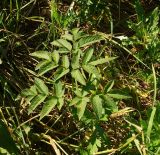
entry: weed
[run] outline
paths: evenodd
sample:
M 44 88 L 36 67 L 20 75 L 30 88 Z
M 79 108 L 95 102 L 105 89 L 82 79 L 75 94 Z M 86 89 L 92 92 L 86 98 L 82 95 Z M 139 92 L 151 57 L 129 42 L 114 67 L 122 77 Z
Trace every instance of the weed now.
M 76 0 L 70 1 L 42 0 L 38 1 L 34 0 L 27 0 L 23 1 L 13 0 L 9 1 L 5 0 L 0 2 L 0 91 L 0 119 L 0 153 L 3 154 L 69 154 L 80 154 L 84 155 L 101 154 L 142 154 L 140 155 L 160 154 L 159 119 L 159 60 L 159 8 L 155 6 L 159 3 L 155 1 L 148 2 L 136 0 L 135 3 L 128 1 L 108 1 L 100 0 L 96 2 L 92 0 L 88 1 Z

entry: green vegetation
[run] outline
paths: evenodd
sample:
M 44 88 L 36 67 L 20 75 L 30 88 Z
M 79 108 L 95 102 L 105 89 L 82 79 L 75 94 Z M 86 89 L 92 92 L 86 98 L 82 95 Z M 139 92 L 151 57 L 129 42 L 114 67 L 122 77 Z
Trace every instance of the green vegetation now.
M 160 155 L 160 119 L 159 115 L 160 109 L 160 90 L 159 86 L 160 82 L 160 21 L 159 17 L 160 13 L 157 1 L 146 2 L 139 0 L 132 1 L 80 0 L 67 1 L 59 0 L 21 0 L 5 0 L 0 2 L 0 110 L 0 154 L 15 155 L 33 155 L 49 154 L 64 155 L 76 154 L 85 155 L 107 154 L 138 155 Z

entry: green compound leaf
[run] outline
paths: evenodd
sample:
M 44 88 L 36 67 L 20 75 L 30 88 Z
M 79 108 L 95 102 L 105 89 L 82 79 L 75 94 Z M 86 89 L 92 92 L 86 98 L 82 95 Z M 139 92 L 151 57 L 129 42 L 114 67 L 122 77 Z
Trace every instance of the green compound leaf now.
M 76 98 L 73 98 L 69 105 L 70 106 L 76 105 L 76 104 L 82 100 L 82 98 L 78 97 L 74 97 Z
M 79 51 L 73 55 L 71 65 L 73 69 L 78 69 L 80 66 L 79 62 L 80 60 L 80 51 Z
M 62 38 L 67 39 L 65 40 L 73 41 L 73 35 L 69 34 L 66 34 L 62 35 Z
M 58 68 L 55 73 L 54 77 L 54 81 L 56 81 L 63 77 L 64 76 L 68 73 L 69 73 L 70 70 L 69 69 L 61 68 L 63 67 L 59 68 Z
M 77 68 L 75 71 L 74 69 L 71 73 L 72 77 L 81 84 L 84 85 L 86 85 L 86 82 L 83 76 L 79 70 Z
M 94 132 L 90 139 L 90 142 L 88 146 L 87 147 L 88 150 L 90 155 L 92 155 L 96 153 L 97 151 L 98 153 L 98 148 L 102 147 L 101 146 L 101 140 L 97 139 L 96 137 L 96 133 Z
M 50 60 L 44 60 L 40 62 L 36 65 L 36 66 L 35 70 L 39 70 L 41 68 L 45 66 L 51 62 Z
M 41 59 L 51 60 L 51 53 L 50 53 L 47 51 L 37 51 L 33 53 L 30 55 Z
M 62 66 L 67 69 L 68 69 L 70 64 L 69 59 L 67 55 L 63 55 L 62 58 Z
M 28 114 L 32 113 L 34 109 L 44 101 L 46 97 L 47 96 L 43 94 L 39 94 L 41 95 L 38 95 L 31 100 L 31 105 L 30 105 L 28 110 Z
M 82 60 L 82 64 L 85 65 L 89 62 L 92 57 L 94 50 L 93 48 L 90 48 L 86 50 Z
M 114 112 L 117 112 L 118 111 L 118 107 L 116 103 L 113 99 L 112 97 L 111 99 L 111 97 L 107 95 L 103 95 L 102 98 L 103 96 L 104 102 L 105 107 Z
M 38 75 L 40 76 L 55 68 L 58 66 L 54 63 L 56 62 L 50 62 L 48 63 L 43 66 L 41 66 L 41 68 L 39 70 Z
M 44 81 L 38 78 L 35 78 L 35 85 L 39 93 L 46 95 L 48 95 L 48 91 L 49 93 L 48 88 L 45 84 Z
M 77 95 L 75 96 L 82 97 L 83 97 L 83 93 L 81 89 L 79 89 L 76 85 L 76 90 L 75 88 L 74 93 Z
M 72 50 L 72 46 L 67 40 L 63 39 L 60 39 L 53 41 L 51 44 L 55 46 L 62 47 L 66 48 L 67 49 L 70 51 Z
M 95 95 L 92 99 L 93 109 L 96 114 L 100 120 L 100 117 L 101 119 L 103 109 L 102 104 L 103 100 L 98 96 L 100 95 Z
M 84 113 L 86 108 L 87 102 L 89 102 L 89 99 L 86 97 L 85 97 L 81 99 L 78 103 L 77 105 L 76 103 L 77 113 L 79 120 L 81 119 Z
M 59 60 L 60 57 L 59 52 L 55 51 L 53 53 L 52 51 L 52 55 L 51 53 L 53 59 L 56 64 L 58 64 Z
M 24 89 L 24 90 L 22 90 L 21 94 L 22 96 L 27 97 L 27 96 L 34 96 L 37 95 L 36 87 L 34 86 L 35 89 L 33 90 L 33 88 L 32 89 L 31 88 L 30 89 Z M 32 86 L 33 87 L 33 86 Z
M 63 96 L 64 95 L 64 91 L 62 83 L 59 81 L 58 83 L 54 83 L 56 84 L 54 85 L 56 97 L 58 97 L 58 98 Z
M 99 72 L 95 66 L 89 65 L 84 65 L 82 66 L 84 70 L 90 74 L 94 74 L 96 77 L 97 78 L 99 79 L 101 76 Z
M 67 49 L 62 47 L 63 48 L 60 48 L 57 50 L 54 51 L 57 52 L 61 54 L 66 54 L 71 52 Z
M 56 105 L 57 103 L 57 98 L 54 96 L 50 97 L 44 104 L 41 112 L 40 113 L 40 121 L 43 117 L 47 116 Z
M 71 32 L 73 35 L 73 40 L 76 41 L 85 36 L 86 36 L 86 33 L 85 35 L 83 31 L 82 30 L 81 32 L 79 28 L 74 28 L 74 30 L 73 28 Z
M 102 36 L 98 35 L 94 35 L 90 36 L 82 37 L 79 41 L 79 47 L 84 47 L 92 44 L 100 41 L 104 39 Z

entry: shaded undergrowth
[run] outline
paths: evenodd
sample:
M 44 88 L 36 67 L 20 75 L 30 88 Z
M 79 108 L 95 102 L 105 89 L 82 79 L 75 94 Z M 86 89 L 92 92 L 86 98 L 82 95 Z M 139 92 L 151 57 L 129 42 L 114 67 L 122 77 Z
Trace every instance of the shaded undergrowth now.
M 43 0 L 37 1 L 9 1 L 5 0 L 0 3 L 0 88 L 1 92 L 0 97 L 0 115 L 1 119 L 0 126 L 0 150 L 1 154 L 54 154 L 58 155 L 63 154 L 137 154 L 146 155 L 159 154 L 160 150 L 159 123 L 159 101 L 160 97 L 159 82 L 160 84 L 159 75 L 160 62 L 159 51 L 160 44 L 159 37 L 159 14 L 158 1 L 150 1 L 149 3 L 144 1 L 109 1 L 101 0 L 97 2 L 93 1 L 47 1 Z

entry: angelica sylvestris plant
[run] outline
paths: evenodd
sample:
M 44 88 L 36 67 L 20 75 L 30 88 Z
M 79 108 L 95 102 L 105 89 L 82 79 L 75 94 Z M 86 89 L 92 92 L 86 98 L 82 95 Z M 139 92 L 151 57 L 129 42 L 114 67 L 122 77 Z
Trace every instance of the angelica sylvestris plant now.
M 34 85 L 29 88 L 22 91 L 21 95 L 27 98 L 29 105 L 28 114 L 32 113 L 39 105 L 43 103 L 42 109 L 40 113 L 40 119 L 41 119 L 49 114 L 56 105 L 60 111 L 64 104 L 70 108 L 72 114 L 76 117 L 83 122 L 88 122 L 86 119 L 88 114 L 92 114 L 89 122 L 92 124 L 92 130 L 93 136 L 91 136 L 91 141 L 88 145 L 88 149 L 90 150 L 90 153 L 96 152 L 98 147 L 100 147 L 100 143 L 98 139 L 93 135 L 100 129 L 95 129 L 101 127 L 96 124 L 100 121 L 106 121 L 108 116 L 113 112 L 118 111 L 117 104 L 117 99 L 126 99 L 130 97 L 128 96 L 116 93 L 110 92 L 114 84 L 114 80 L 106 84 L 107 85 L 102 84 L 102 69 L 97 67 L 103 64 L 107 65 L 110 61 L 115 59 L 115 57 L 100 57 L 96 56 L 95 46 L 93 45 L 105 39 L 100 35 L 95 34 L 93 35 L 89 35 L 84 33 L 77 28 L 76 28 L 66 33 L 59 38 L 61 39 L 56 40 L 51 43 L 55 49 L 55 50 L 51 52 L 47 51 L 37 51 L 31 54 L 33 56 L 40 60 L 35 69 L 39 72 L 38 73 L 39 78 L 35 78 Z M 42 77 L 48 80 L 43 81 L 41 77 Z M 70 95 L 66 95 L 68 91 Z M 94 147 L 90 146 L 94 143 Z M 50 85 L 54 85 L 51 88 Z M 48 86 L 47 82 L 50 83 Z M 70 96 L 69 98 L 66 96 Z

